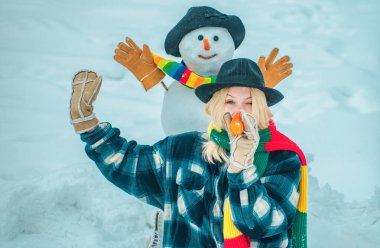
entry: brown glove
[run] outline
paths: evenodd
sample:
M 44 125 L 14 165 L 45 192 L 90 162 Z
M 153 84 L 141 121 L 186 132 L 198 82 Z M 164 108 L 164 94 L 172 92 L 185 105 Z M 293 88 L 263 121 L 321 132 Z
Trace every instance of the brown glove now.
M 72 82 L 72 93 L 70 103 L 70 111 L 71 123 L 73 124 L 74 128 L 77 133 L 83 133 L 92 129 L 97 126 L 99 122 L 94 113 L 92 103 L 95 101 L 100 89 L 102 82 L 102 77 L 97 75 L 94 71 L 81 71 L 76 74 L 75 75 Z
M 147 91 L 154 86 L 160 82 L 166 76 L 157 66 L 154 62 L 151 52 L 148 46 L 145 43 L 142 50 L 137 46 L 133 40 L 128 37 L 126 39 L 126 43 L 122 42 L 118 44 L 118 48 L 115 50 L 115 54 L 114 59 L 119 63 L 126 67 L 142 84 L 146 91 Z
M 293 64 L 289 62 L 290 60 L 289 56 L 284 56 L 275 62 L 274 61 L 279 52 L 279 48 L 274 48 L 266 60 L 265 56 L 261 56 L 258 61 L 258 65 L 264 77 L 265 85 L 266 87 L 273 88 L 280 82 L 292 74 L 292 70 Z
M 230 132 L 229 128 L 232 118 L 232 116 L 228 112 L 223 115 L 225 129 L 227 130 L 230 140 L 230 164 L 241 169 L 246 169 L 253 166 L 254 154 L 258 146 L 260 137 L 258 131 L 258 127 L 257 122 L 253 115 L 241 110 L 243 125 L 244 123 L 244 130 L 243 134 L 239 135 L 235 135 Z

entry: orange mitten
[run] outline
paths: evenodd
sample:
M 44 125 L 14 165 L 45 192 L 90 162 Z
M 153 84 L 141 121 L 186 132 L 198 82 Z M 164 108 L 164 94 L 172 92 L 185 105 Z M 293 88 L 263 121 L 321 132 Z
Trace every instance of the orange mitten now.
M 147 91 L 154 86 L 160 82 L 166 76 L 157 66 L 154 62 L 151 52 L 149 48 L 146 44 L 143 45 L 143 49 L 140 49 L 133 40 L 127 37 L 126 39 L 126 43 L 122 42 L 118 44 L 118 47 L 115 51 L 114 59 L 119 63 L 126 67 L 143 85 L 144 89 Z
M 274 48 L 271 52 L 267 60 L 264 55 L 260 57 L 257 63 L 264 77 L 265 85 L 267 87 L 272 88 L 274 87 L 283 80 L 292 74 L 293 63 L 290 63 L 290 59 L 289 56 L 284 56 L 275 62 L 274 61 L 279 52 L 279 48 Z

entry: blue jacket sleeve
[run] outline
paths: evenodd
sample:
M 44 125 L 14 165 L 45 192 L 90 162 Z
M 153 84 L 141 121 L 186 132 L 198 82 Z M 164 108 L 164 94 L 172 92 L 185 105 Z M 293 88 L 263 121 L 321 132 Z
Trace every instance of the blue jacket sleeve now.
M 239 173 L 228 172 L 229 190 L 229 194 L 231 209 L 231 216 L 236 227 L 243 233 L 254 239 L 259 239 L 276 235 L 287 230 L 290 224 L 293 222 L 296 211 L 299 195 L 300 168 L 301 164 L 299 157 L 294 152 L 288 151 L 277 151 L 270 154 L 266 171 L 261 179 L 259 177 L 254 166 Z
M 166 139 L 158 142 L 152 146 L 143 145 L 139 145 L 134 141 L 128 141 L 124 138 L 120 136 L 120 130 L 112 127 L 109 123 L 101 123 L 96 130 L 90 133 L 81 134 L 81 138 L 86 144 L 85 150 L 88 156 L 94 161 L 101 172 L 109 181 L 126 192 L 153 206 L 163 209 L 164 202 L 165 172 Z

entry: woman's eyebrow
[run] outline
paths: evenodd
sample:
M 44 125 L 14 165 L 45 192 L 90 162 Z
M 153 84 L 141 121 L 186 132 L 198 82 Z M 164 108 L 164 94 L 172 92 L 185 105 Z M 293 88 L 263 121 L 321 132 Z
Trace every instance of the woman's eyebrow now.
M 245 99 L 245 100 L 250 99 L 252 99 L 252 97 L 250 96 L 246 98 Z M 229 96 L 233 98 L 235 98 L 235 97 L 229 94 L 226 95 Z

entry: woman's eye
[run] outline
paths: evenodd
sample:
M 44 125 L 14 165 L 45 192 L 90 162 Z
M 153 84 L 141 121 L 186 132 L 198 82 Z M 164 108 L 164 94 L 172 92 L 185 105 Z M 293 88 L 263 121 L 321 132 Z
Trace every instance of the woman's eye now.
M 202 41 L 204 38 L 204 36 L 203 35 L 199 35 L 198 38 L 198 40 Z
M 218 41 L 219 39 L 219 38 L 216 34 L 213 38 L 214 41 Z
M 231 101 L 226 101 L 226 104 L 233 104 L 235 102 Z
M 247 102 L 246 104 L 252 105 L 252 102 Z

